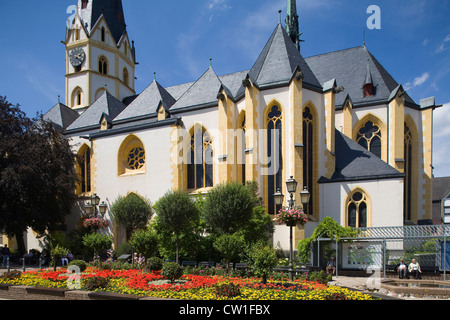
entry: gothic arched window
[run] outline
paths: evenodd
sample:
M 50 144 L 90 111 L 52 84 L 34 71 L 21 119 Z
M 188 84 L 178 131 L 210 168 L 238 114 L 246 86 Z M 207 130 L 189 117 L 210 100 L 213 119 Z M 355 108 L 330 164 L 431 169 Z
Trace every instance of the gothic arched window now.
M 246 122 L 245 111 L 240 118 L 239 116 L 238 125 L 239 127 L 240 125 L 240 129 L 238 133 L 238 144 L 237 142 L 238 149 L 237 156 L 239 157 L 237 160 L 237 164 L 240 165 L 240 172 L 238 169 L 239 176 L 238 180 L 239 178 L 244 186 L 246 182 L 246 171 L 245 167 L 246 161 L 245 157 L 246 143 Z
M 128 87 L 129 85 L 129 74 L 127 69 L 125 67 L 123 70 L 123 81 Z
M 412 135 L 409 128 L 405 123 L 404 130 L 404 171 L 405 175 L 404 188 L 404 220 L 409 222 L 412 218 L 411 212 L 412 210 L 411 202 L 412 186 Z
M 347 210 L 346 209 L 347 219 L 347 226 L 352 227 L 359 228 L 363 228 L 368 226 L 368 200 L 366 194 L 360 190 L 357 190 L 349 195 L 346 206 Z
M 106 75 L 108 74 L 108 63 L 105 57 L 103 56 L 99 58 L 98 65 L 98 69 L 99 73 Z
M 77 170 L 79 178 L 79 184 L 77 188 L 77 192 L 78 194 L 92 191 L 91 190 L 91 149 L 85 145 L 79 150 L 78 155 Z
M 381 132 L 380 128 L 371 121 L 367 121 L 363 127 L 358 131 L 356 141 L 362 146 L 374 154 L 381 159 L 382 150 L 381 137 Z
M 101 41 L 104 42 L 106 41 L 106 31 L 104 27 L 102 27 L 101 30 Z
M 277 193 L 277 188 L 282 189 L 282 161 L 282 112 L 280 106 L 274 105 L 271 109 L 266 118 L 267 132 L 267 156 L 269 160 L 268 167 L 268 192 L 267 196 L 268 200 L 268 210 L 269 214 L 275 214 L 277 210 L 274 200 L 273 194 Z
M 191 141 L 190 148 L 188 155 L 187 173 L 188 187 L 190 189 L 195 189 L 213 186 L 213 149 L 211 136 L 204 127 L 195 127 L 191 133 L 190 136 Z
M 312 207 L 314 195 L 313 181 L 314 167 L 313 155 L 314 137 L 313 116 L 309 107 L 305 107 L 303 114 L 303 177 L 304 185 L 310 193 L 310 202 L 305 207 L 305 213 L 312 215 Z
M 118 175 L 127 174 L 137 174 L 145 172 L 146 166 L 146 154 L 144 146 L 140 139 L 134 135 L 130 135 L 123 141 L 119 149 L 118 156 Z

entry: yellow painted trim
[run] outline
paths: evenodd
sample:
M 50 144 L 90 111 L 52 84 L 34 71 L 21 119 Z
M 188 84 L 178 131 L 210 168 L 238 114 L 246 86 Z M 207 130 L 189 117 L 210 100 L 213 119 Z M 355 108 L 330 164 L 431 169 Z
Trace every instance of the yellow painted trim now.
M 419 167 L 420 169 L 419 160 L 419 136 L 417 128 L 415 122 L 410 115 L 406 114 L 405 117 L 405 125 L 407 125 L 409 129 L 411 134 L 412 157 L 411 169 L 412 167 L 411 178 L 411 199 L 410 203 L 411 207 L 411 220 L 417 223 L 418 219 L 419 197 Z M 406 182 L 406 176 L 405 179 Z M 403 196 L 406 197 L 406 195 Z
M 259 161 L 259 133 L 258 135 L 259 127 L 259 107 L 258 103 L 259 97 L 259 90 L 255 86 L 251 85 L 245 88 L 245 101 L 246 123 L 247 128 L 246 141 L 247 148 L 250 150 L 246 155 L 246 172 L 247 180 L 260 182 Z
M 422 190 L 422 200 L 423 198 L 422 212 L 424 212 L 423 216 L 418 218 L 427 219 L 432 219 L 432 200 L 433 178 L 432 161 L 433 139 L 433 109 L 431 108 L 422 111 L 422 139 L 423 144 L 422 153 L 422 161 L 423 165 L 422 170 L 422 177 L 423 181 Z

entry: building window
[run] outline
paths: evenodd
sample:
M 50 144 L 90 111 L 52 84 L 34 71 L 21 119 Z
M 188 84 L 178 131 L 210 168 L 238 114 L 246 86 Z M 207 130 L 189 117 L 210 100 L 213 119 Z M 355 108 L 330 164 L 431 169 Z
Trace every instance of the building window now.
M 82 92 L 81 88 L 78 87 L 73 91 L 72 98 L 72 107 L 74 107 L 81 106 L 83 103 L 83 90 Z
M 136 148 L 131 149 L 128 155 L 127 164 L 128 162 L 128 168 L 132 170 L 138 170 L 142 168 L 145 164 L 145 152 L 143 148 L 139 147 L 134 147 Z
M 346 208 L 347 208 L 346 212 L 347 216 L 347 226 L 357 228 L 364 228 L 368 226 L 368 205 L 367 196 L 363 192 L 358 190 L 354 192 L 350 195 L 348 199 Z
M 448 195 L 443 201 L 443 221 L 445 224 L 449 224 L 450 222 L 450 195 Z
M 107 75 L 108 73 L 108 63 L 105 57 L 104 58 L 103 56 L 99 58 L 98 67 L 98 71 L 102 74 Z
M 269 163 L 268 166 L 268 191 L 267 195 L 268 201 L 268 214 L 275 214 L 277 210 L 274 200 L 273 194 L 277 193 L 277 189 L 282 190 L 282 171 L 283 167 L 282 164 L 283 160 L 282 155 L 282 112 L 280 106 L 274 105 L 271 109 L 266 118 L 267 132 L 267 155 Z
M 133 135 L 130 135 L 123 141 L 118 153 L 118 175 L 128 174 L 132 174 L 141 173 L 145 172 L 146 166 L 146 154 L 144 146 L 139 138 Z
M 129 74 L 127 69 L 125 67 L 123 70 L 123 81 L 125 84 L 125 85 L 129 86 Z
M 77 170 L 79 178 L 79 184 L 77 190 L 77 194 L 89 192 L 91 191 L 91 149 L 85 145 L 85 146 L 81 148 L 78 154 L 78 166 Z
M 194 129 L 190 136 L 191 140 L 190 148 L 188 156 L 187 175 L 188 185 L 188 189 L 195 189 L 213 186 L 213 151 L 212 140 L 207 130 L 204 127 L 194 128 Z
M 82 9 L 86 9 L 89 1 L 87 0 L 82 0 Z
M 314 168 L 313 154 L 314 138 L 313 116 L 309 107 L 305 107 L 303 114 L 303 179 L 304 185 L 310 193 L 310 202 L 305 207 L 305 213 L 311 215 L 313 214 L 312 207 L 314 196 L 313 180 Z
M 380 128 L 371 121 L 367 121 L 363 127 L 358 131 L 356 141 L 362 146 L 374 154 L 381 159 L 382 150 L 381 137 L 381 132 Z
M 238 146 L 238 151 L 237 156 L 239 157 L 238 160 L 238 164 L 240 167 L 240 172 L 238 169 L 239 178 L 238 178 L 244 186 L 246 183 L 246 170 L 245 166 L 246 162 L 245 156 L 246 157 L 245 153 L 246 147 L 246 120 L 245 113 L 244 111 L 238 121 L 238 125 L 240 126 L 240 129 L 237 136 L 238 141 L 237 148 Z
M 404 161 L 405 159 L 404 166 L 405 179 L 404 182 L 404 221 L 411 221 L 412 219 L 412 158 L 412 135 L 409 128 L 405 123 L 404 130 Z
M 102 27 L 101 30 L 101 41 L 104 42 L 106 41 L 106 31 L 104 27 Z

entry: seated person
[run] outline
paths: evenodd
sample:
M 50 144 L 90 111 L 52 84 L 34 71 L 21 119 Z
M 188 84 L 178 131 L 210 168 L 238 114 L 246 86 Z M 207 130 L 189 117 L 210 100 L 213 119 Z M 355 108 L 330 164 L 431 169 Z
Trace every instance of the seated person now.
M 399 264 L 396 267 L 396 269 L 399 275 L 399 279 L 409 278 L 408 277 L 408 267 L 404 261 L 404 259 L 401 259 Z
M 326 272 L 330 274 L 330 271 L 332 271 L 331 275 L 332 274 L 333 275 L 335 274 L 336 266 L 335 262 L 333 257 L 332 256 L 328 262 L 326 269 Z
M 415 279 L 420 279 L 421 277 L 420 272 L 421 274 L 421 269 L 419 263 L 414 259 L 412 259 L 412 261 L 409 266 L 408 271 L 413 275 Z

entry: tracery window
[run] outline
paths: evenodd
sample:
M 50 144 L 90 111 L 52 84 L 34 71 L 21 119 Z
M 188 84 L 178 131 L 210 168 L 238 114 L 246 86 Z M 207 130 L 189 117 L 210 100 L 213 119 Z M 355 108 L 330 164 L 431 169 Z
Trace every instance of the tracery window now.
M 127 158 L 128 166 L 131 170 L 138 170 L 142 168 L 145 164 L 145 152 L 143 148 L 139 147 L 134 147 L 136 148 L 131 149 L 128 155 L 128 160 Z
M 269 167 L 268 176 L 268 192 L 267 196 L 268 200 L 268 214 L 275 214 L 277 210 L 274 200 L 273 194 L 277 193 L 277 189 L 282 189 L 282 171 L 283 167 L 282 162 L 283 162 L 282 153 L 282 110 L 278 105 L 274 105 L 271 109 L 266 118 L 267 132 L 267 155 L 269 160 L 268 169 Z
M 79 155 L 78 161 L 79 183 L 78 193 L 83 193 L 91 191 L 91 149 L 86 146 L 80 150 Z
M 368 226 L 368 203 L 366 194 L 361 191 L 354 191 L 349 197 L 347 203 L 347 226 L 359 228 L 363 228 Z
M 309 107 L 305 107 L 303 114 L 303 173 L 304 185 L 310 193 L 310 202 L 305 207 L 305 213 L 311 215 L 313 214 L 312 207 L 314 196 L 313 180 L 314 168 L 313 153 L 314 139 L 314 135 L 313 116 Z
M 213 186 L 213 149 L 211 136 L 204 127 L 199 127 L 194 129 L 190 136 L 191 140 L 190 148 L 188 156 L 187 172 L 188 176 L 188 189 L 195 189 Z
M 122 143 L 119 149 L 118 154 L 118 175 L 129 174 L 137 174 L 144 173 L 146 168 L 146 154 L 144 146 L 140 139 L 134 135 L 129 135 Z
M 108 63 L 105 57 L 103 56 L 99 58 L 98 65 L 98 71 L 102 74 L 107 75 L 108 73 Z
M 381 132 L 380 128 L 371 121 L 367 121 L 365 124 L 358 132 L 356 141 L 362 146 L 374 154 L 381 159 L 382 148 L 381 139 Z
M 404 186 L 404 220 L 409 222 L 412 218 L 412 202 L 411 204 L 412 185 L 412 135 L 409 128 L 405 123 L 404 130 L 404 159 L 405 157 L 404 168 L 405 177 Z

